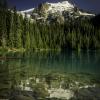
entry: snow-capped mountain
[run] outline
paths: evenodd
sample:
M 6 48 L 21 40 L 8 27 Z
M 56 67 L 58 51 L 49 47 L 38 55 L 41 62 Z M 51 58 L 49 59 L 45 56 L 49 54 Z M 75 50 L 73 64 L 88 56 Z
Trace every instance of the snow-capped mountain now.
M 79 9 L 79 8 L 75 6 L 76 5 L 70 2 L 68 1 L 70 0 L 65 0 L 67 1 L 63 1 L 55 3 L 49 3 L 47 2 L 40 5 L 36 8 L 32 8 L 27 10 L 21 11 L 18 12 L 23 15 L 24 17 L 26 13 L 28 17 L 34 16 L 31 18 L 35 19 L 39 19 L 43 18 L 41 19 L 45 18 L 45 19 L 49 17 L 47 16 L 54 15 L 56 16 L 57 13 L 57 16 L 60 15 L 64 17 L 65 18 L 67 18 L 67 16 L 70 17 L 75 17 L 76 18 L 82 16 L 95 16 L 95 14 L 91 14 L 86 12 L 84 12 L 80 10 Z
M 54 13 L 58 11 L 62 12 L 62 11 L 66 10 L 70 10 L 74 8 L 74 5 L 72 4 L 68 1 L 61 1 L 63 2 L 54 3 L 50 3 L 46 2 L 45 5 L 46 3 L 49 7 L 47 11 L 50 12 Z M 23 13 L 30 13 L 36 8 L 32 8 L 27 10 L 21 11 L 19 12 Z

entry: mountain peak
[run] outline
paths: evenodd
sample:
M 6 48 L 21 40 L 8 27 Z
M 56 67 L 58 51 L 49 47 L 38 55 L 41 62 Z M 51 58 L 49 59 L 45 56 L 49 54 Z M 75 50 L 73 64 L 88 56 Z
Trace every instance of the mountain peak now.
M 60 11 L 61 12 L 65 10 L 69 10 L 74 8 L 74 5 L 72 4 L 68 1 L 60 1 L 62 2 L 54 3 L 48 3 L 50 6 L 48 10 L 49 11 L 51 11 L 53 13 Z

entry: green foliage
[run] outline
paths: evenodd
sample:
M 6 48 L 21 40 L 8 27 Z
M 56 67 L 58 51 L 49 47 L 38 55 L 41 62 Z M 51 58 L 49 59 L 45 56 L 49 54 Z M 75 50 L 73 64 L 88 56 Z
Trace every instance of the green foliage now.
M 98 24 L 97 26 L 97 20 L 99 20 L 99 16 L 95 17 L 91 19 L 86 18 L 82 18 L 80 17 L 76 19 L 70 19 L 66 21 L 64 21 L 64 18 L 58 18 L 57 21 L 49 23 L 49 24 L 45 22 L 46 23 L 33 22 L 25 16 L 25 18 L 24 19 L 22 15 L 17 14 L 16 9 L 15 7 L 12 11 L 6 9 L 6 4 L 5 2 L 3 6 L 1 2 L 0 4 L 0 46 L 4 48 L 6 47 L 20 49 L 18 48 L 23 48 L 27 50 L 33 50 L 38 49 L 36 50 L 47 49 L 54 49 L 52 50 L 61 49 L 65 49 L 67 48 L 80 50 L 81 49 L 100 49 L 100 28 Z M 46 8 L 47 10 L 49 5 L 41 5 L 40 7 L 43 11 L 44 12 Z M 4 6 L 5 4 L 5 8 Z

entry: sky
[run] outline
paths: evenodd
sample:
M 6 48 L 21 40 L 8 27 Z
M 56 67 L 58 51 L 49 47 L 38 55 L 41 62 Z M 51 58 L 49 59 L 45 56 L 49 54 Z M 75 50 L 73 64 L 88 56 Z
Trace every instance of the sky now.
M 43 2 L 58 2 L 63 0 L 6 0 L 8 1 L 8 5 L 11 7 L 16 6 L 17 10 L 24 10 L 29 9 L 35 7 L 39 6 L 37 5 Z M 70 0 L 75 3 L 75 5 L 79 7 L 81 9 L 91 12 L 96 13 L 100 13 L 100 0 Z

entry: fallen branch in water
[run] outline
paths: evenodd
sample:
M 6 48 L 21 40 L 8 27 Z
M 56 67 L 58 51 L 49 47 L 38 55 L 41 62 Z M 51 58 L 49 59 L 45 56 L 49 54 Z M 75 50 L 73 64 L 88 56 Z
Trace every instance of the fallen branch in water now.
M 0 57 L 0 60 L 12 59 L 21 59 L 23 58 L 17 57 Z

